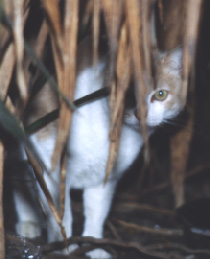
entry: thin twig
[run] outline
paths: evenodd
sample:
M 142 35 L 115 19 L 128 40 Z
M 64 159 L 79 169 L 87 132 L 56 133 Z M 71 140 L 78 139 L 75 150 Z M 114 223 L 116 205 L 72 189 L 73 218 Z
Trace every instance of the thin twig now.
M 183 230 L 179 229 L 174 229 L 158 228 L 159 229 L 143 226 L 141 226 L 134 223 L 122 221 L 123 220 L 114 220 L 118 223 L 123 226 L 128 228 L 135 229 L 137 231 L 151 233 L 157 235 L 174 236 L 183 236 Z
M 179 244 L 173 243 L 166 243 L 168 244 L 163 243 L 159 243 L 159 244 L 148 245 L 147 248 L 148 249 L 155 250 L 159 250 L 174 249 L 183 251 L 190 254 L 205 254 L 210 255 L 210 250 L 208 249 L 191 249 L 185 246 Z
M 112 234 L 117 240 L 121 240 L 121 238 L 118 233 L 116 228 L 115 227 L 111 222 L 112 221 L 107 221 L 107 223 L 106 223 L 108 227 L 112 233 Z
M 128 242 L 116 240 L 114 240 L 106 238 L 98 239 L 91 237 L 79 237 L 73 236 L 75 237 L 70 237 L 68 240 L 68 244 L 76 243 L 81 244 L 94 244 L 94 247 L 103 247 L 109 245 L 120 248 L 129 249 L 134 249 L 143 254 L 144 254 L 155 257 L 156 258 L 165 258 L 169 259 L 166 253 L 162 253 L 151 251 L 145 248 L 141 243 L 137 242 Z M 64 242 L 54 242 L 49 244 L 48 244 L 41 247 L 41 249 L 43 253 L 47 253 L 55 250 L 59 250 L 65 248 L 65 246 Z
M 148 211 L 161 214 L 172 216 L 176 215 L 175 214 L 173 211 L 165 209 L 157 208 L 156 207 L 145 204 L 132 202 L 118 202 L 114 209 L 118 211 L 124 212 L 126 211 L 141 210 Z

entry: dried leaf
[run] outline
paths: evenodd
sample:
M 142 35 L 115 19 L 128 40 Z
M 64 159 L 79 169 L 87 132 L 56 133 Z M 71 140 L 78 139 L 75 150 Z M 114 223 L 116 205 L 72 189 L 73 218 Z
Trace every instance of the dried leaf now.
M 93 23 L 93 55 L 93 61 L 94 67 L 95 69 L 98 61 L 98 46 L 99 42 L 100 26 L 100 13 L 101 1 L 99 0 L 94 0 L 94 6 Z
M 120 0 L 113 1 L 111 0 L 102 0 L 101 2 L 102 8 L 104 12 L 107 29 L 110 42 L 111 53 L 113 48 L 114 49 L 116 50 L 117 46 L 117 36 L 119 29 L 120 24 L 122 17 L 122 1 Z
M 163 4 L 162 0 L 158 0 L 158 8 L 161 25 L 163 22 L 164 11 L 163 8 Z
M 145 143 L 145 159 L 148 163 L 148 143 L 147 145 L 148 135 L 146 123 L 146 118 L 147 110 L 146 99 L 145 97 L 147 93 L 146 83 L 148 83 L 148 75 L 144 73 L 145 69 L 146 68 L 141 66 L 145 63 L 145 58 L 142 54 L 142 39 L 140 33 L 142 19 L 141 15 L 142 1 L 134 0 L 128 1 L 124 0 L 125 7 L 127 16 L 127 22 L 128 30 L 130 35 L 130 39 L 132 58 L 134 68 L 135 82 L 135 86 L 137 98 L 138 107 L 138 114 L 140 118 L 140 123 L 143 139 Z
M 50 193 L 48 189 L 45 181 L 43 176 L 43 172 L 42 169 L 36 159 L 30 151 L 26 147 L 26 152 L 30 162 L 32 164 L 36 177 L 37 180 L 46 198 L 48 205 L 52 212 L 54 216 L 56 221 L 60 227 L 61 228 L 61 232 L 64 238 L 65 244 L 67 241 L 67 239 L 65 230 L 62 224 L 62 220 L 55 206 L 52 198 Z
M 159 16 L 156 17 L 159 18 L 161 26 L 158 27 L 158 35 L 160 40 L 158 42 L 161 49 L 168 50 L 175 48 L 183 43 L 184 29 L 185 20 L 186 16 L 186 2 L 188 1 L 178 0 L 172 0 L 168 1 L 159 1 Z
M 142 18 L 142 45 L 143 51 L 142 49 L 143 59 L 145 63 L 144 73 L 146 73 L 147 87 L 148 91 L 151 91 L 152 89 L 153 84 L 152 83 L 152 77 L 151 66 L 152 68 L 151 61 L 152 56 L 151 49 L 151 34 L 150 30 L 151 26 L 150 21 L 151 23 L 151 14 L 152 8 L 155 2 L 155 0 L 149 0 L 151 1 L 143 0 L 142 1 L 141 14 L 140 14 Z
M 184 183 L 188 158 L 192 135 L 192 131 L 189 131 L 189 128 L 192 128 L 194 119 L 193 113 L 191 113 L 188 119 L 186 126 L 174 136 L 171 140 L 170 144 L 170 148 L 171 166 L 170 175 L 175 202 L 175 206 L 176 208 L 184 204 Z
M 0 94 L 1 98 L 5 98 L 7 94 L 9 87 L 10 82 L 12 77 L 12 75 L 14 68 L 15 62 L 14 51 L 14 47 L 13 43 L 11 43 L 6 50 L 1 63 L 0 66 L 0 86 L 1 84 Z
M 124 24 L 121 29 L 121 33 L 120 35 L 118 51 L 117 60 L 117 75 L 118 85 L 115 92 L 113 90 L 113 96 L 110 100 L 111 111 L 112 117 L 111 121 L 110 132 L 114 131 L 115 126 L 117 123 L 118 118 L 117 117 L 121 109 L 123 111 L 125 95 L 127 90 L 129 86 L 131 75 L 131 54 L 130 56 L 131 51 L 127 43 L 127 30 L 125 24 Z
M 55 0 L 47 1 L 49 0 L 44 0 L 42 1 L 46 11 L 50 24 L 50 28 L 51 35 L 53 39 L 53 43 L 55 44 L 57 51 L 62 49 L 62 43 L 61 39 L 62 32 L 61 23 L 61 19 L 59 9 L 59 4 L 60 0 Z
M 187 125 L 171 139 L 170 147 L 171 151 L 171 170 L 170 174 L 175 201 L 175 206 L 177 207 L 181 206 L 184 202 L 184 183 L 186 168 L 192 135 L 192 132 L 187 129 L 192 128 L 194 119 L 194 105 L 191 105 L 190 109 L 188 109 L 188 113 L 189 117 L 187 121 Z M 187 99 L 187 91 L 189 91 L 188 85 L 191 86 L 190 90 L 192 95 L 194 92 L 194 66 L 197 43 L 198 43 L 198 31 L 202 10 L 202 0 L 198 1 L 187 1 L 186 12 L 186 20 L 185 29 L 184 40 L 183 67 L 183 75 L 182 90 L 181 95 Z M 189 75 L 191 75 L 191 80 L 192 84 L 189 84 Z
M 53 55 L 55 63 L 56 71 L 57 78 L 60 89 L 63 83 L 63 69 L 64 71 L 63 62 L 62 52 L 63 44 L 63 38 L 61 24 L 61 19 L 59 9 L 59 1 L 55 0 L 54 0 L 49 5 L 49 1 L 45 0 L 43 0 L 43 3 L 45 7 L 48 18 L 50 22 L 49 25 L 49 30 L 51 38 L 52 47 L 53 51 Z
M 101 7 L 104 13 L 107 30 L 108 34 L 110 50 L 109 63 L 109 71 L 108 76 L 106 80 L 107 85 L 111 85 L 112 79 L 114 75 L 116 59 L 117 54 L 118 40 L 118 33 L 120 28 L 120 24 L 122 19 L 123 10 L 122 9 L 122 1 L 120 0 L 113 1 L 111 0 L 103 0 L 101 3 Z
M 47 25 L 45 21 L 44 21 L 41 26 L 39 33 L 37 37 L 33 42 L 31 45 L 31 46 L 36 54 L 36 57 L 41 60 L 42 58 L 45 45 L 47 39 L 48 31 Z M 29 67 L 31 64 L 31 56 L 29 55 L 25 55 L 24 60 L 24 71 L 29 71 Z M 25 73 L 25 78 L 27 85 L 30 85 L 31 82 L 28 81 L 31 79 L 31 74 L 29 73 Z M 31 93 L 31 88 L 30 91 Z M 30 101 L 29 99 L 28 102 Z M 31 98 L 30 96 L 29 98 Z
M 48 29 L 47 25 L 45 21 L 43 21 L 43 22 L 38 35 L 36 40 L 35 47 L 35 53 L 36 53 L 38 58 L 41 58 L 43 54 L 44 49 L 48 34 Z
M 78 1 L 74 0 L 66 1 L 65 11 L 64 24 L 63 47 L 63 67 L 62 71 L 56 71 L 63 77 L 59 77 L 63 79 L 59 85 L 62 92 L 71 100 L 74 98 L 74 92 L 76 76 L 76 60 L 77 44 L 78 22 Z M 52 171 L 56 166 L 66 145 L 69 134 L 72 113 L 69 109 L 65 104 L 66 103 L 61 103 L 59 125 L 57 139 L 51 161 Z
M 80 20 L 81 24 L 80 29 L 82 28 L 82 29 L 86 27 L 88 24 L 91 18 L 94 11 L 93 12 L 94 6 L 94 0 L 89 0 L 91 1 L 86 1 L 86 3 L 80 4 L 80 7 L 84 7 L 81 9 L 83 9 L 81 13 Z
M 127 33 L 125 25 L 121 29 L 117 59 L 117 86 L 113 83 L 111 88 L 110 105 L 111 114 L 110 137 L 110 145 L 109 154 L 106 171 L 105 182 L 107 181 L 116 160 L 120 137 L 124 108 L 124 101 L 126 92 L 129 86 L 131 76 L 130 63 L 130 50 L 127 43 Z M 123 59 L 126 62 L 122 62 Z
M 78 1 L 71 0 L 65 2 L 64 27 L 61 32 L 60 15 L 57 11 L 56 15 L 57 17 L 56 19 L 59 24 L 59 29 L 55 30 L 52 39 L 53 52 L 56 66 L 56 70 L 58 81 L 59 87 L 62 92 L 68 99 L 73 100 L 74 96 L 74 92 L 76 76 L 76 60 L 77 44 L 78 22 Z M 59 162 L 61 162 L 61 171 L 60 175 L 61 179 L 61 214 L 63 214 L 64 207 L 65 191 L 65 183 L 64 185 L 66 175 L 65 162 L 65 158 L 62 162 L 60 159 L 63 154 L 65 157 L 65 150 L 70 128 L 72 112 L 66 105 L 66 103 L 61 100 L 60 115 L 58 131 L 57 138 L 53 153 L 51 160 L 51 170 L 53 171 Z M 50 19 L 53 20 L 53 15 Z M 56 8 L 56 5 L 53 7 Z
M 65 192 L 66 194 L 65 190 L 66 174 L 66 156 L 67 156 L 66 152 L 65 152 L 62 157 L 61 161 L 60 178 L 60 194 L 61 192 L 60 197 L 60 215 L 61 219 L 62 219 L 64 215 L 65 203 Z
M 27 96 L 27 87 L 25 82 L 24 71 L 23 63 L 24 61 L 24 37 L 23 33 L 24 27 L 23 13 L 24 7 L 24 0 L 18 0 L 16 1 L 12 1 L 13 9 L 13 28 L 14 44 L 16 60 L 16 79 L 21 98 L 23 102 L 22 104 L 24 107 Z
M 189 75 L 192 70 L 194 73 L 194 66 L 196 50 L 198 39 L 198 31 L 200 23 L 201 16 L 202 10 L 202 5 L 203 1 L 201 0 L 187 0 L 187 5 L 186 22 L 183 51 L 183 64 L 182 85 L 182 90 L 181 94 L 186 97 L 187 96 L 188 82 Z
M 10 96 L 9 98 L 8 94 L 5 102 L 5 105 L 12 115 L 15 115 L 16 113 L 16 109 L 12 102 Z

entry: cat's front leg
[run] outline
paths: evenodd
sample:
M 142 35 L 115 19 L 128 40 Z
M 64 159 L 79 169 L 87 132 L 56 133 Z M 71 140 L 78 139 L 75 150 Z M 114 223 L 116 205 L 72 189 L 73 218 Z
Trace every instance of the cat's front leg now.
M 111 205 L 113 196 L 115 192 L 117 181 L 108 181 L 105 186 L 103 184 L 97 187 L 89 189 L 85 189 L 83 194 L 84 206 L 84 212 L 85 220 L 84 227 L 83 236 L 92 236 L 96 238 L 103 238 L 103 232 L 104 224 L 110 210 Z M 102 249 L 96 249 L 86 254 L 92 258 L 101 258 L 99 259 L 108 258 L 113 258 L 110 254 Z
M 52 135 L 44 140 L 38 138 L 36 135 L 31 137 L 31 141 L 45 164 L 48 171 L 43 174 L 48 190 L 52 198 L 54 204 L 58 212 L 60 211 L 60 169 L 58 165 L 55 171 L 50 172 L 51 164 L 51 160 L 54 144 L 55 146 L 56 135 Z M 47 240 L 48 243 L 56 241 L 63 241 L 63 238 L 60 227 L 56 221 L 54 216 L 50 208 L 46 197 L 38 183 L 37 182 L 37 187 L 39 191 L 39 195 L 46 213 Z M 72 217 L 70 205 L 70 182 L 68 178 L 68 174 L 67 174 L 65 194 L 65 207 L 64 216 L 62 222 L 65 229 L 66 235 L 68 239 L 72 234 Z M 60 251 L 63 253 L 69 253 L 68 249 L 65 249 L 65 251 Z
M 33 168 L 26 163 L 27 159 L 23 146 L 19 145 L 17 149 L 14 153 L 15 155 L 9 163 L 11 167 L 11 181 L 13 189 L 13 195 L 14 203 L 16 210 L 17 221 L 15 225 L 16 234 L 20 235 L 20 236 L 32 239 L 39 237 L 42 233 L 43 221 L 43 217 L 39 202 L 37 196 L 37 191 L 34 184 L 35 179 L 34 178 Z
M 36 210 L 36 209 L 39 210 L 39 208 L 38 204 L 34 204 L 33 200 L 28 194 L 27 189 L 25 192 L 25 185 L 21 190 L 17 190 L 17 189 L 13 190 L 14 203 L 16 207 L 17 215 L 17 222 L 15 226 L 16 233 L 21 236 L 24 237 L 33 239 L 34 238 L 41 236 L 42 228 L 41 221 L 42 223 L 41 218 Z

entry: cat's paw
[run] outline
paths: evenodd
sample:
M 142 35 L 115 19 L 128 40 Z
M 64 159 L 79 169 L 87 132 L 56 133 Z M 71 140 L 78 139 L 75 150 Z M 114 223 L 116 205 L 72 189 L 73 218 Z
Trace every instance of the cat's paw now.
M 41 230 L 40 226 L 36 223 L 31 221 L 19 221 L 21 222 L 17 222 L 15 227 L 16 231 L 17 234 L 23 237 L 31 238 L 31 239 L 35 238 L 39 236 L 41 236 Z
M 91 251 L 86 253 L 86 255 L 90 257 L 92 259 L 112 259 L 113 257 L 111 254 L 102 249 L 98 248 L 96 249 L 95 249 Z

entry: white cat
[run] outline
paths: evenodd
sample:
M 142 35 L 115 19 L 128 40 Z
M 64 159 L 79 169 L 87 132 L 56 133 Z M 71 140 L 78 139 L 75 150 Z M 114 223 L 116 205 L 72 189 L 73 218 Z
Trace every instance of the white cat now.
M 139 126 L 139 121 L 135 115 L 134 110 L 126 109 L 122 129 L 118 154 L 113 170 L 110 175 L 107 183 L 104 187 L 105 172 L 109 149 L 109 135 L 110 115 L 108 97 L 106 97 L 81 106 L 73 115 L 68 145 L 65 210 L 63 219 L 63 223 L 68 237 L 72 235 L 72 216 L 70 206 L 71 202 L 69 193 L 71 188 L 84 189 L 83 200 L 84 198 L 84 214 L 85 218 L 83 236 L 92 236 L 98 238 L 103 237 L 103 227 L 111 206 L 113 196 L 115 192 L 117 181 L 137 157 L 143 144 Z M 175 116 L 182 110 L 185 104 L 185 99 L 180 96 L 181 88 L 181 76 L 182 50 L 179 48 L 167 53 L 161 54 L 157 58 L 155 66 L 158 71 L 156 89 L 151 91 L 147 97 L 147 104 L 148 112 L 146 121 L 148 126 L 154 127 Z M 78 70 L 76 85 L 75 99 L 82 97 L 95 91 L 102 88 L 104 82 L 106 61 L 100 61 L 95 71 L 93 67 L 88 42 L 81 51 Z M 17 233 L 22 236 L 33 237 L 41 234 L 41 228 L 39 219 L 36 215 L 32 204 L 28 203 L 24 203 L 24 197 L 16 193 L 14 197 L 17 211 L 18 219 L 16 226 Z M 50 169 L 51 156 L 56 139 L 56 122 L 53 122 L 37 133 L 31 136 L 31 141 L 48 169 Z M 57 107 L 57 101 L 52 92 L 50 87 L 46 86 L 39 94 L 32 106 L 34 113 L 32 113 L 33 120 L 51 111 Z M 63 240 L 60 229 L 46 203 L 45 197 L 40 190 L 41 196 L 47 212 L 47 228 L 48 242 L 59 240 Z M 59 190 L 60 186 L 59 181 L 59 168 L 49 175 L 44 175 L 50 192 L 58 209 L 59 207 Z M 88 254 L 93 258 L 111 258 L 110 254 L 101 249 L 95 249 Z

